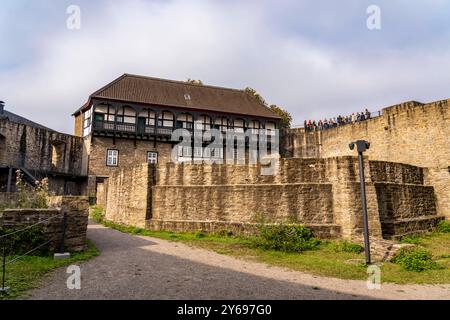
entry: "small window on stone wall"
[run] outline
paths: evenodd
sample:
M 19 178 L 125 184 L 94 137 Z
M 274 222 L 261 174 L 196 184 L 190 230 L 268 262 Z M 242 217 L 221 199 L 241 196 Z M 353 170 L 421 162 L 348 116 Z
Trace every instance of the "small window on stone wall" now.
M 151 164 L 157 164 L 158 162 L 158 153 L 156 152 L 147 152 L 147 162 Z
M 64 162 L 64 158 L 65 144 L 62 142 L 53 142 L 52 145 L 52 169 L 56 170 L 60 170 L 63 169 Z
M 107 166 L 118 166 L 119 156 L 119 151 L 114 149 L 108 149 L 107 152 Z

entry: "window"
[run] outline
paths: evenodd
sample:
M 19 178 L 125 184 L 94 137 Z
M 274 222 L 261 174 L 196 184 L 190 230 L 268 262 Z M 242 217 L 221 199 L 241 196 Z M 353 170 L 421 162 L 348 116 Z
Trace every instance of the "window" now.
M 211 151 L 211 157 L 213 158 L 217 158 L 222 159 L 223 157 L 223 149 L 221 148 L 212 148 Z
M 183 113 L 177 116 L 177 126 L 175 127 L 179 128 L 192 129 L 193 127 L 193 117 L 191 114 Z
M 136 122 L 136 113 L 133 108 L 125 106 L 126 107 L 120 107 L 117 112 L 117 123 L 126 123 L 135 124 Z
M 107 152 L 107 166 L 118 166 L 119 155 L 119 151 L 114 149 L 108 149 Z
M 204 116 L 200 116 L 195 122 L 195 128 L 198 130 L 210 130 L 211 128 L 211 119 L 209 116 L 203 115 Z
M 90 108 L 90 109 L 83 113 L 83 136 L 85 136 L 89 135 L 91 131 L 92 115 L 92 108 Z
M 157 164 L 158 162 L 158 154 L 157 152 L 149 151 L 151 152 L 147 152 L 147 162 L 151 164 Z
M 174 125 L 174 115 L 170 112 L 165 111 L 165 112 L 162 113 L 158 119 L 158 126 L 163 127 L 173 127 Z
M 234 128 L 235 132 L 240 133 L 244 133 L 244 125 L 245 123 L 243 119 L 235 119 L 234 122 Z
M 228 119 L 224 117 L 222 117 L 215 120 L 215 125 L 213 126 L 217 129 L 221 130 L 222 132 L 226 132 L 228 127 Z
M 203 148 L 201 147 L 194 147 L 194 157 L 199 158 L 201 158 L 203 155 Z

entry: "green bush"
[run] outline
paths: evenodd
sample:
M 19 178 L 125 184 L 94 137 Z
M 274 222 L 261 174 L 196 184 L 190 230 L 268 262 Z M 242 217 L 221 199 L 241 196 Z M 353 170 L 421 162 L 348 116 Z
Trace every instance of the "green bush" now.
M 265 250 L 273 250 L 287 252 L 300 252 L 317 248 L 320 243 L 319 239 L 313 238 L 311 230 L 304 226 L 300 225 L 287 225 L 282 224 L 278 225 L 263 225 L 259 227 L 259 236 L 254 239 L 254 245 Z
M 197 233 L 196 231 L 194 235 L 195 237 L 196 238 L 202 238 L 206 237 L 206 234 L 202 231 L 197 231 Z
M 340 252 L 355 253 L 357 254 L 362 252 L 364 250 L 363 246 L 362 246 L 358 244 L 349 242 L 345 240 L 344 241 L 340 241 L 332 242 L 330 245 L 331 249 L 336 252 Z
M 41 226 L 35 226 L 31 228 L 17 233 L 16 233 L 4 238 L 5 243 L 7 252 L 10 255 L 18 255 L 23 254 L 39 246 L 49 240 L 45 236 L 44 228 Z M 50 245 L 47 245 L 33 252 L 32 251 L 32 255 L 39 255 L 44 254 L 49 252 Z M 0 232 L 0 234 L 9 234 L 24 228 L 13 228 L 9 227 L 7 228 L 3 228 Z
M 399 251 L 394 258 L 392 262 L 401 266 L 405 269 L 409 271 L 413 271 L 420 272 L 425 270 L 436 269 L 440 268 L 438 264 L 432 260 L 432 255 L 427 249 L 414 247 L 412 248 L 404 248 Z
M 91 207 L 91 217 L 94 221 L 98 223 L 102 223 L 104 219 L 104 213 L 102 209 L 97 207 Z
M 444 220 L 443 220 L 439 222 L 437 227 L 437 231 L 443 233 L 450 233 L 450 221 Z

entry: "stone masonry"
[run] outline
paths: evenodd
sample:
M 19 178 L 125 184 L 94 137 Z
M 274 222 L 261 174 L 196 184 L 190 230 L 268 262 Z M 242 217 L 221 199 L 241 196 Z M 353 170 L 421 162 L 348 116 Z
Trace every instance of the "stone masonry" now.
M 450 218 L 450 120 L 449 99 L 425 104 L 412 101 L 383 109 L 381 116 L 354 124 L 321 131 L 306 132 L 303 128 L 286 130 L 281 141 L 280 151 L 284 157 L 319 158 L 353 155 L 356 153 L 348 148 L 348 143 L 360 139 L 371 141 L 371 147 L 365 154 L 372 160 L 376 160 L 409 164 L 426 168 L 423 172 L 425 184 L 434 187 L 437 202 L 436 204 L 439 214 Z
M 86 243 L 86 236 L 88 220 L 88 211 L 89 207 L 87 197 L 63 196 L 58 196 L 54 197 L 50 197 L 49 204 L 50 209 L 6 209 L 0 213 L 0 227 L 8 227 L 21 228 L 55 217 L 42 224 L 47 239 L 52 240 L 51 247 L 55 251 L 59 250 L 61 239 L 62 224 L 63 218 L 63 213 L 67 211 L 67 225 L 65 241 L 65 249 L 68 251 L 81 251 L 85 249 Z
M 243 232 L 251 228 L 263 218 L 265 222 L 292 222 L 306 224 L 319 236 L 352 238 L 360 236 L 362 231 L 361 204 L 357 158 L 348 156 L 322 159 L 281 159 L 277 173 L 271 176 L 263 176 L 259 165 L 252 166 L 192 164 L 167 164 L 158 166 L 142 165 L 127 169 L 122 169 L 111 177 L 108 188 L 108 204 L 105 219 L 127 224 L 154 229 L 166 229 L 182 231 L 192 231 L 196 230 L 215 231 L 222 229 Z M 367 177 L 366 183 L 370 229 L 373 236 L 390 238 L 420 231 L 431 230 L 442 217 L 436 214 L 433 187 L 424 186 L 423 169 L 413 166 L 377 161 L 367 162 L 365 170 Z

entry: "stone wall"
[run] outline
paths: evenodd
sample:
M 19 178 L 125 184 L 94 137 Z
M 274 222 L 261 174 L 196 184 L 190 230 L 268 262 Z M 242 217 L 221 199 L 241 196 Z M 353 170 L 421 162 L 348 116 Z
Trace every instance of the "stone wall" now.
M 55 250 L 59 250 L 62 229 L 63 213 L 67 211 L 67 225 L 65 242 L 66 251 L 80 251 L 85 249 L 86 241 L 86 236 L 88 220 L 88 201 L 87 197 L 71 197 L 66 196 L 62 197 L 51 197 L 49 201 L 50 209 L 6 209 L 0 213 L 0 227 L 8 227 L 21 228 L 52 218 L 43 224 L 46 239 L 52 240 L 51 247 Z
M 4 138 L 5 148 L 0 159 L 0 166 L 12 166 L 17 168 L 24 167 L 31 171 L 43 171 L 63 173 L 78 176 L 83 175 L 82 159 L 83 155 L 83 139 L 81 138 L 53 131 L 24 125 L 1 119 L 0 122 L 0 133 Z M 56 146 L 60 153 L 57 157 L 58 163 L 52 165 L 52 160 L 53 154 L 52 149 L 52 145 Z
M 450 194 L 449 190 L 450 180 L 450 139 L 450 122 L 449 99 L 426 104 L 415 102 L 408 102 L 383 109 L 382 116 L 354 124 L 316 132 L 306 132 L 302 129 L 288 129 L 282 135 L 280 150 L 284 157 L 323 158 L 340 156 L 355 155 L 355 151 L 351 151 L 347 146 L 351 142 L 360 139 L 368 140 L 371 144 L 370 148 L 365 154 L 372 160 L 376 160 L 409 164 L 431 169 L 423 174 L 430 174 L 425 179 L 426 183 L 434 187 L 436 193 L 439 213 L 450 218 Z
M 153 229 L 169 228 L 173 230 L 191 231 L 200 227 L 207 232 L 227 227 L 244 232 L 254 229 L 254 224 L 262 220 L 270 223 L 291 222 L 306 224 L 323 237 L 341 236 L 351 238 L 359 236 L 362 232 L 361 199 L 357 157 L 343 157 L 320 159 L 281 159 L 276 174 L 263 177 L 260 165 L 246 166 L 211 164 L 166 163 L 161 165 L 153 172 L 153 166 L 143 165 L 120 171 L 109 179 L 108 192 L 107 219 L 130 225 L 144 226 Z M 366 188 L 370 230 L 372 235 L 390 237 L 421 231 L 431 230 L 441 218 L 437 216 L 433 188 L 424 186 L 424 169 L 413 166 L 379 161 L 366 162 Z M 423 222 L 415 224 L 415 228 L 403 227 L 411 222 L 413 217 Z M 395 223 L 399 226 L 393 229 L 390 223 Z
M 152 166 L 147 164 L 143 164 L 126 169 L 120 169 L 113 173 L 108 180 L 106 208 L 105 219 L 111 221 L 123 224 L 141 227 L 145 227 L 145 223 L 151 214 L 151 185 L 153 181 L 152 176 Z
M 84 193 L 87 168 L 85 146 L 82 138 L 61 133 L 48 129 L 39 128 L 12 122 L 6 119 L 0 119 L 0 191 L 6 191 L 9 172 L 9 168 L 19 169 L 24 168 L 29 172 L 37 179 L 41 179 L 47 177 L 49 181 L 49 190 L 56 194 L 73 194 L 80 195 Z M 15 172 L 12 173 L 13 178 L 11 186 L 14 192 L 15 178 Z
M 167 163 L 170 159 L 172 145 L 169 143 L 148 141 L 116 138 L 115 141 L 113 138 L 105 137 L 92 137 L 89 149 L 89 176 L 109 177 L 114 172 L 123 168 L 127 168 L 147 162 L 147 152 L 154 151 L 158 152 L 158 159 L 159 163 Z M 107 167 L 107 149 L 114 149 L 119 151 L 119 162 L 117 167 Z

